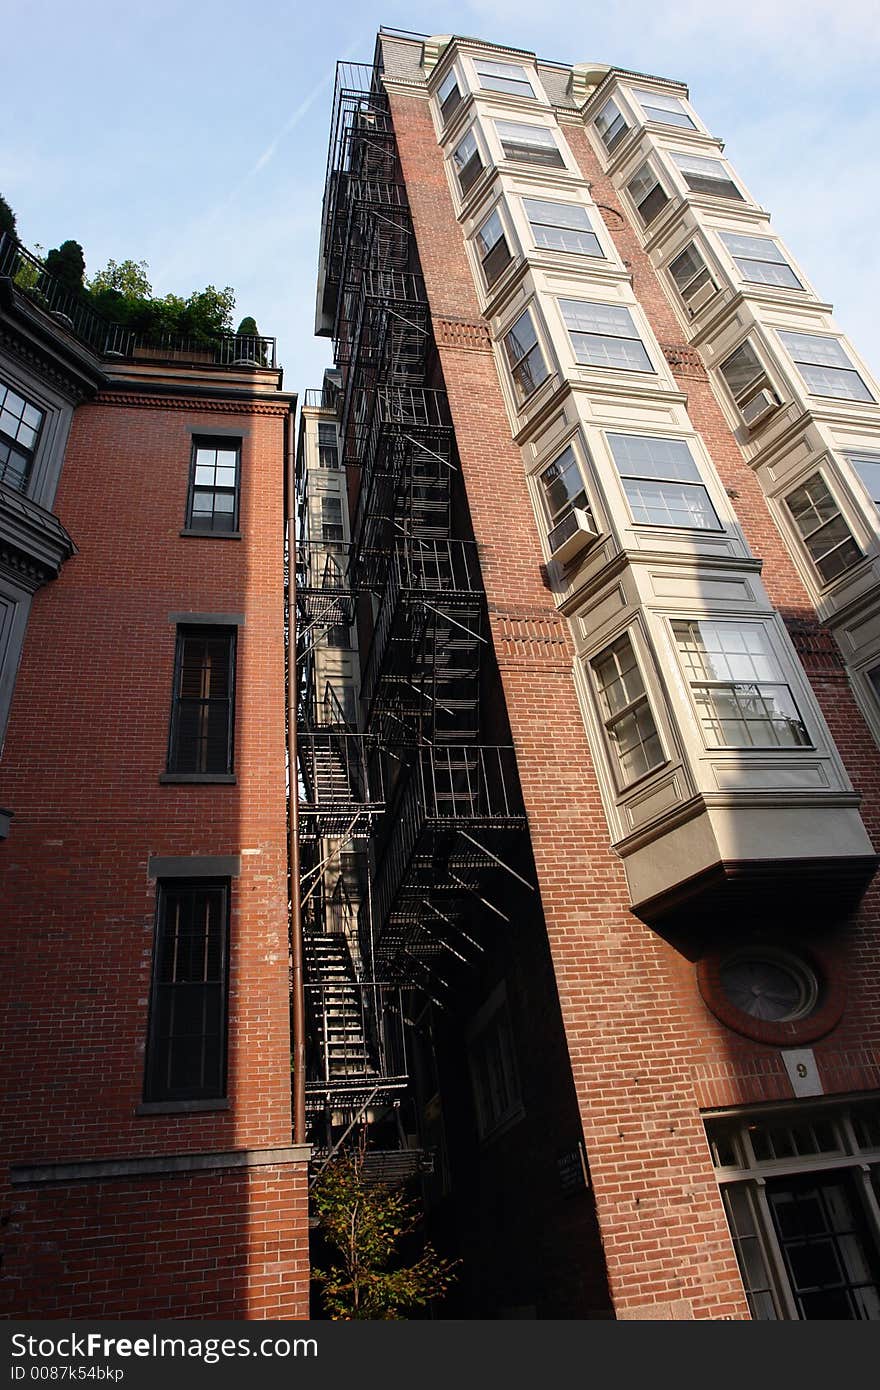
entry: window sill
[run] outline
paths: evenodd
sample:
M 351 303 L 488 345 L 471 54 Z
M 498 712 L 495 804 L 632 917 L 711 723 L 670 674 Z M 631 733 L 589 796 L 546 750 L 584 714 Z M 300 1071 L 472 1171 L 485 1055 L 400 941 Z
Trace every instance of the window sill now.
M 218 540 L 242 540 L 242 534 L 239 530 L 227 532 L 202 530 L 197 528 L 184 528 L 178 533 L 182 537 Z
M 160 784 L 216 784 L 233 785 L 237 783 L 237 775 L 229 773 L 179 773 L 167 772 L 159 775 L 158 780 Z
M 231 1109 L 231 1103 L 227 1098 L 154 1102 L 145 1102 L 136 1106 L 135 1115 L 139 1116 L 227 1111 Z

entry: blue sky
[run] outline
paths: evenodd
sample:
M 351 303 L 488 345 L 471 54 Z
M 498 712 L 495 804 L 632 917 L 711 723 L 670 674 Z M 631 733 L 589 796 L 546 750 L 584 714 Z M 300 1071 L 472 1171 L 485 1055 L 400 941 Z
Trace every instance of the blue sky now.
M 253 313 L 262 332 L 276 335 L 288 390 L 319 385 L 330 345 L 312 337 L 319 222 L 336 58 L 370 62 L 379 24 L 430 33 L 460 33 L 534 50 L 542 58 L 565 62 L 597 61 L 686 80 L 694 103 L 804 269 L 876 373 L 880 368 L 880 189 L 870 170 L 877 165 L 880 39 L 875 0 L 740 0 L 730 6 L 698 0 L 637 0 L 573 7 L 568 0 L 484 0 L 457 4 L 247 3 L 230 0 L 152 0 L 145 5 L 94 0 L 21 0 L 3 16 L 5 57 L 0 95 L 0 189 L 17 213 L 20 237 L 48 248 L 69 237 L 83 243 L 89 274 L 113 259 L 147 259 L 155 292 L 187 293 L 208 283 L 236 288 L 236 318 Z

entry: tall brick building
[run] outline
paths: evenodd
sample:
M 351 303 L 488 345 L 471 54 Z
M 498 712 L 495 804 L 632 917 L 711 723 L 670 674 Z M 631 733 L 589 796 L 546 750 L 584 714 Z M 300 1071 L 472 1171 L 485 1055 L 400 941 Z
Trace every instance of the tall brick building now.
M 2 933 L 5 983 L 0 1051 L 4 1100 L 2 1305 L 7 1315 L 50 1317 L 303 1317 L 308 1312 L 307 1148 L 291 1142 L 284 630 L 284 479 L 296 398 L 283 392 L 272 340 L 231 336 L 208 344 L 176 338 L 150 345 L 92 313 L 10 237 L 0 245 L 0 684 L 5 740 L 0 764 Z
M 307 1088 L 314 1143 L 328 1151 L 359 1118 L 370 1120 L 375 1162 L 406 1167 L 421 1167 L 434 1238 L 465 1260 L 449 1309 L 463 1316 L 763 1319 L 880 1318 L 880 1077 L 876 855 L 880 785 L 880 389 L 677 81 L 596 65 L 559 66 L 493 43 L 380 31 L 373 66 L 339 65 L 324 202 L 317 329 L 333 338 L 336 370 L 307 402 L 299 446 L 304 898 L 311 1047 Z

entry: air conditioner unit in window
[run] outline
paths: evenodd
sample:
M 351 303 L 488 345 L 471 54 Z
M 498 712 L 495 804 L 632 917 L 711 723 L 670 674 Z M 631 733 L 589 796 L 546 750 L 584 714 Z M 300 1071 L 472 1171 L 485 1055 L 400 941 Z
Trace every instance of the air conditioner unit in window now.
M 573 508 L 558 525 L 551 530 L 548 537 L 549 544 L 553 559 L 565 564 L 569 562 L 582 550 L 587 548 L 598 537 L 591 514 L 584 509 Z
M 741 414 L 746 424 L 753 429 L 779 407 L 779 402 L 774 393 L 767 389 L 763 389 L 741 406 Z
M 712 299 L 717 292 L 718 288 L 712 280 L 708 280 L 703 284 L 690 297 L 688 303 L 690 314 L 694 316 Z

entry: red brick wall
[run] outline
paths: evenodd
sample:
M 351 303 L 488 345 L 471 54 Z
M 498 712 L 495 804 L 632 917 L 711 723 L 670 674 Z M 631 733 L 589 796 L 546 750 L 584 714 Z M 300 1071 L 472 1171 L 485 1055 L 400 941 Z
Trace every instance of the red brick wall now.
M 4 1159 L 27 1162 L 280 1146 L 291 1143 L 287 916 L 282 557 L 282 476 L 285 403 L 180 400 L 133 394 L 100 398 L 76 412 L 55 509 L 79 548 L 56 583 L 38 592 L 33 606 L 0 769 L 0 803 L 15 812 L 11 834 L 0 850 L 4 945 L 16 989 L 0 1025 L 0 1076 L 16 1124 L 4 1147 Z M 242 873 L 232 881 L 229 1016 L 229 1110 L 208 1113 L 140 1116 L 157 885 L 148 876 L 149 856 L 239 855 Z M 244 613 L 237 649 L 234 785 L 160 785 L 166 759 L 176 633 L 169 612 Z M 183 537 L 193 426 L 200 432 L 242 429 L 241 540 Z M 210 1188 L 219 1198 L 229 1178 L 221 1173 Z M 124 1221 L 113 1217 L 123 1241 Z M 73 1195 L 74 1206 L 93 1198 Z
M 306 1164 L 176 1174 L 137 1180 L 129 1178 L 14 1190 L 9 1199 L 1 1289 L 3 1315 L 14 1318 L 307 1319 L 309 1279 Z
M 661 1315 L 740 1319 L 748 1315 L 706 1144 L 699 1104 L 752 1102 L 792 1094 L 777 1050 L 749 1043 L 723 1027 L 701 1001 L 692 964 L 630 914 L 623 867 L 609 845 L 609 833 L 573 684 L 571 640 L 540 577 L 541 555 L 518 449 L 513 446 L 492 355 L 480 343 L 481 334 L 441 324 L 437 335 L 488 598 L 490 618 L 519 765 L 551 949 L 594 1185 L 612 1295 L 618 1316 L 650 1308 Z M 427 103 L 392 92 L 391 106 L 433 318 L 482 322 Z M 810 607 L 757 487 L 704 379 L 682 373 L 690 410 L 725 483 L 740 492 L 737 510 L 753 550 L 764 557 L 770 597 L 789 615 L 808 617 Z M 845 953 L 850 1003 L 836 1032 L 816 1046 L 828 1090 L 877 1084 L 877 997 L 864 973 L 868 951 L 876 969 L 875 899 L 868 899 L 858 929 L 829 931 Z M 817 693 L 856 783 L 863 792 L 878 786 L 878 753 L 844 684 L 835 678 L 817 683 Z M 637 293 L 662 344 L 680 344 L 682 333 L 633 231 L 610 215 L 607 222 L 622 254 L 632 265 Z M 620 208 L 582 133 L 565 126 L 565 133 L 599 204 Z M 876 829 L 876 797 L 866 808 L 868 827 Z

